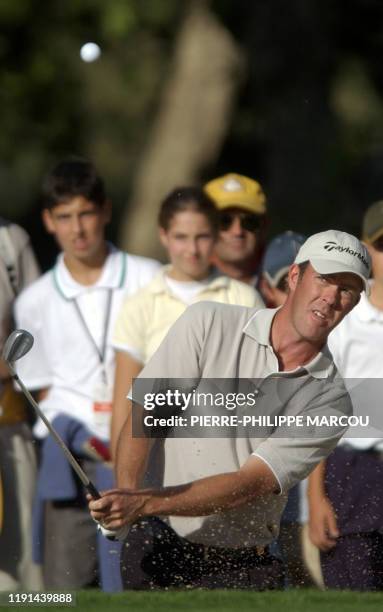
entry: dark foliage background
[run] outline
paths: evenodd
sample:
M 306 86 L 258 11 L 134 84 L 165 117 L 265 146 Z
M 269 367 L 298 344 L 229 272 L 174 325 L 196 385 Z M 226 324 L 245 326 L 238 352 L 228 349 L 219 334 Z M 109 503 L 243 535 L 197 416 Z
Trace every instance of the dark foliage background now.
M 213 0 L 205 3 L 237 41 L 245 59 L 245 71 L 219 156 L 200 175 L 200 181 L 231 170 L 257 177 L 264 185 L 269 197 L 271 214 L 270 235 L 288 228 L 308 233 L 332 226 L 359 233 L 361 216 L 367 204 L 383 196 L 382 174 L 383 150 L 383 2 L 377 0 L 263 0 Z M 118 242 L 120 224 L 128 203 L 140 155 L 147 142 L 184 16 L 193 0 L 70 0 L 51 0 L 42 4 L 36 0 L 2 0 L 0 7 L 0 212 L 27 227 L 44 268 L 51 264 L 55 250 L 41 227 L 39 212 L 39 187 L 43 173 L 62 156 L 74 153 L 93 159 L 104 176 L 115 208 L 114 220 L 109 236 Z M 79 49 L 89 40 L 97 42 L 103 50 L 100 59 L 88 65 L 80 60 Z

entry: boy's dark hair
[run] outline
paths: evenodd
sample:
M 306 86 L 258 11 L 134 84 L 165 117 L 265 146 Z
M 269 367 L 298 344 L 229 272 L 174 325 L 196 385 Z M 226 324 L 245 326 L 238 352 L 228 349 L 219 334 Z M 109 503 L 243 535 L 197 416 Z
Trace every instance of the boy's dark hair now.
M 42 200 L 43 208 L 52 209 L 57 205 L 63 203 L 76 196 L 81 196 L 101 207 L 105 204 L 106 198 L 104 183 L 93 164 L 88 160 L 80 158 L 69 158 L 58 163 L 44 179 L 42 187 Z
M 213 201 L 201 188 L 195 187 L 177 187 L 169 193 L 161 203 L 158 219 L 159 226 L 164 230 L 168 230 L 171 220 L 177 213 L 190 210 L 203 214 L 208 220 L 214 232 L 218 232 L 218 212 Z

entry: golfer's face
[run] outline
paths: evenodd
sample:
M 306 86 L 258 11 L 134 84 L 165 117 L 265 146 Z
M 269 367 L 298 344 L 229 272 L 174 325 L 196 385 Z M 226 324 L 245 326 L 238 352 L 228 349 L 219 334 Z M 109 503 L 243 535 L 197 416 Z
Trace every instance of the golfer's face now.
M 289 282 L 291 297 L 293 325 L 301 337 L 313 342 L 325 342 L 329 333 L 351 310 L 358 303 L 363 286 L 362 280 L 356 275 L 351 273 L 342 273 L 327 275 L 320 274 L 309 264 L 301 277 L 299 273 L 299 269 L 297 265 L 292 266 L 289 275 Z

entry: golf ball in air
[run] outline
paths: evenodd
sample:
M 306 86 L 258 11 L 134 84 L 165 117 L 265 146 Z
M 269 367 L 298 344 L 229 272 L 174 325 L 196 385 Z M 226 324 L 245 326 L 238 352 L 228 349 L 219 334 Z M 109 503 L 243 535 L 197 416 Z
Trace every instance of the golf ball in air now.
M 101 54 L 101 49 L 96 43 L 92 42 L 88 42 L 81 47 L 80 52 L 81 59 L 85 62 L 93 62 L 99 58 Z

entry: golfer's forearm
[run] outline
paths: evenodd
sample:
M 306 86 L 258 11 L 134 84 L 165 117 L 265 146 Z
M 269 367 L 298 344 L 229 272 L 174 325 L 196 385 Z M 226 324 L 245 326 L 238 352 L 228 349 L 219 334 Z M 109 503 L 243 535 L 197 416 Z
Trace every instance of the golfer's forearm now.
M 278 486 L 274 476 L 263 468 L 256 474 L 250 475 L 241 471 L 222 474 L 198 480 L 191 483 L 175 487 L 167 487 L 160 491 L 147 491 L 148 495 L 144 505 L 144 515 L 165 515 L 198 516 L 208 515 L 237 507 L 262 495 L 278 491 Z
M 111 452 L 113 461 L 117 460 L 116 459 L 118 440 L 126 420 L 129 415 L 131 408 L 131 402 L 127 399 L 127 395 L 132 385 L 133 378 L 136 377 L 142 368 L 142 364 L 135 360 L 127 353 L 120 351 L 116 351 L 116 365 L 114 385 L 114 389 L 113 406 L 111 424 Z
M 120 397 L 113 402 L 113 407 L 111 423 L 111 428 L 110 447 L 112 459 L 115 463 L 117 455 L 117 450 L 119 437 L 123 429 L 126 420 L 129 415 L 129 404 L 128 400 L 124 397 Z
M 140 487 L 145 471 L 152 443 L 152 441 L 144 436 L 140 437 L 133 437 L 132 432 L 132 411 L 130 408 L 128 417 L 122 429 L 118 440 L 115 466 L 117 485 L 122 488 L 126 488 L 135 489 Z

